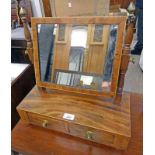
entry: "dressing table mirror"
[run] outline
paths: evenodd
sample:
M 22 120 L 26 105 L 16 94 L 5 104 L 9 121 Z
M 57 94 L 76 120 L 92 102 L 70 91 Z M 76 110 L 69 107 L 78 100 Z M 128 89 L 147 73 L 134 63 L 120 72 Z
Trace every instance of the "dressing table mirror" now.
M 39 18 L 32 18 L 32 23 L 33 45 L 36 85 L 20 104 L 17 108 L 19 114 L 22 120 L 33 125 L 37 125 L 46 128 L 98 143 L 110 146 L 119 149 L 127 149 L 128 144 L 131 136 L 130 103 L 130 95 L 122 92 L 125 74 L 128 66 L 130 46 L 132 40 L 133 30 L 133 25 L 132 20 L 127 20 L 127 16 L 106 16 L 102 17 L 83 17 Z M 118 96 L 120 97 L 119 104 L 115 104 L 115 100 Z M 50 94 L 48 90 L 51 90 Z
M 110 17 L 89 17 L 57 18 L 41 18 L 43 19 L 32 18 L 33 41 L 34 53 L 34 61 L 36 76 L 36 81 L 38 86 L 53 89 L 61 90 L 83 94 L 98 96 L 102 96 L 113 97 L 116 95 L 120 65 L 121 61 L 122 49 L 126 23 L 126 17 L 118 17 L 112 16 Z

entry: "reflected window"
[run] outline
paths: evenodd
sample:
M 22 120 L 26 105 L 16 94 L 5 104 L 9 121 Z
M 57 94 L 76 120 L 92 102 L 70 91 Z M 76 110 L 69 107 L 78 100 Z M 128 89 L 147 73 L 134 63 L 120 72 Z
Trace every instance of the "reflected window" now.
M 71 44 L 72 48 L 74 46 L 86 47 L 87 37 L 87 29 L 81 28 L 77 28 L 79 29 L 74 29 L 72 30 L 71 39 Z
M 82 71 L 83 60 L 84 58 L 84 54 L 87 44 L 87 26 L 79 26 L 75 25 L 72 27 L 71 38 L 71 42 L 70 55 L 69 66 L 69 70 L 78 71 Z
M 58 41 L 65 41 L 65 28 L 66 28 L 65 24 L 59 24 L 58 38 Z
M 103 26 L 103 25 L 96 24 L 95 27 L 93 41 L 96 42 L 102 42 Z

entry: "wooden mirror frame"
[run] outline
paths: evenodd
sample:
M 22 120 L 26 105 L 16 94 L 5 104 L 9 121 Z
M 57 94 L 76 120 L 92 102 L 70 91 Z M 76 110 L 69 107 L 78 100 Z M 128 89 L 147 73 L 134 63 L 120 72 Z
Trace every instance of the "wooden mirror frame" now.
M 93 16 L 89 17 L 53 17 L 35 18 L 31 18 L 32 30 L 33 39 L 34 63 L 35 70 L 36 84 L 37 86 L 54 90 L 58 90 L 76 93 L 96 96 L 109 97 L 115 97 L 117 92 L 118 81 L 120 70 L 122 54 L 124 39 L 125 30 L 126 26 L 127 16 L 105 16 L 101 17 L 97 16 L 92 17 Z M 113 25 L 118 25 L 116 42 L 114 59 L 113 64 L 112 78 L 111 85 L 111 90 L 108 92 L 98 92 L 93 90 L 89 90 L 77 88 L 70 87 L 47 82 L 42 82 L 40 76 L 39 56 L 38 41 L 38 34 L 37 25 L 40 24 L 56 24 L 94 24 Z

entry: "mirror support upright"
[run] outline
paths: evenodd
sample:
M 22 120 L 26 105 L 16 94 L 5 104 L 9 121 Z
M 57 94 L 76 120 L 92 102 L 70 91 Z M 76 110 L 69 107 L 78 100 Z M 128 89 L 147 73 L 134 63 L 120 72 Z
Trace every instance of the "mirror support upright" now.
M 26 54 L 28 54 L 29 59 L 32 64 L 33 64 L 33 46 L 32 42 L 31 35 L 29 28 L 29 26 L 27 22 L 26 13 L 25 9 L 21 7 L 19 14 L 20 14 L 20 17 L 22 21 L 24 27 L 24 31 L 25 39 L 27 42 L 27 47 L 25 53 Z
M 118 83 L 116 98 L 117 101 L 120 101 L 122 96 L 123 89 L 125 76 L 126 72 L 127 72 L 128 66 L 130 59 L 130 50 L 131 52 L 130 46 L 132 42 L 134 31 L 135 18 L 134 14 L 132 14 L 128 17 L 126 29 L 126 33 L 124 45 L 122 53 L 121 64 L 119 76 Z

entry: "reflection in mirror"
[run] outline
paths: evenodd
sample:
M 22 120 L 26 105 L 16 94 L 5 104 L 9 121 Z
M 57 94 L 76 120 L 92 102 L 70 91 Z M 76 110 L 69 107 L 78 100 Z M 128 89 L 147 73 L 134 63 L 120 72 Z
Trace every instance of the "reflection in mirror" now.
M 82 72 L 83 63 L 84 53 L 86 48 L 87 40 L 87 25 L 74 25 L 72 26 L 71 37 L 71 44 L 69 58 L 69 70 L 77 71 L 81 71 Z
M 41 81 L 54 83 L 59 85 L 63 85 L 71 87 L 76 87 L 84 89 L 92 89 L 98 91 L 110 91 L 113 67 L 113 63 L 115 52 L 118 25 L 112 25 L 90 24 L 86 25 L 68 24 L 38 24 L 38 41 L 39 55 L 40 73 L 40 77 Z
M 103 25 L 99 24 L 101 25 L 97 24 L 96 23 L 95 27 L 93 41 L 96 42 L 101 42 L 102 40 L 103 29 Z
M 101 88 L 102 80 L 102 76 L 100 76 L 93 74 L 85 73 L 81 72 L 71 71 L 62 70 L 58 69 L 57 71 L 56 69 L 56 73 L 54 79 L 54 83 L 63 85 L 68 86 L 77 87 L 75 88 L 91 89 L 98 91 L 102 91 L 102 86 Z
M 64 41 L 65 39 L 65 24 L 59 24 L 58 38 L 58 41 Z
M 112 73 L 112 69 L 114 57 L 114 54 L 116 42 L 117 33 L 118 25 L 111 25 L 110 27 L 109 38 L 107 51 L 105 63 L 104 68 L 103 80 L 102 85 L 103 89 L 110 89 L 111 83 Z
M 41 81 L 50 81 L 51 73 L 51 66 L 53 59 L 52 61 L 53 53 L 54 41 L 55 37 L 54 32 L 54 25 L 52 24 L 38 24 L 38 38 L 39 54 L 39 59 L 40 69 L 40 73 Z

